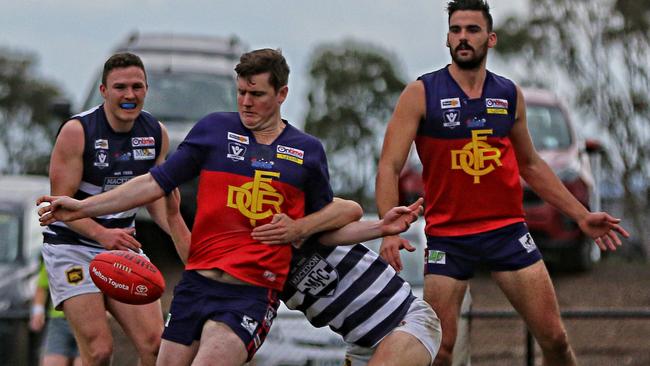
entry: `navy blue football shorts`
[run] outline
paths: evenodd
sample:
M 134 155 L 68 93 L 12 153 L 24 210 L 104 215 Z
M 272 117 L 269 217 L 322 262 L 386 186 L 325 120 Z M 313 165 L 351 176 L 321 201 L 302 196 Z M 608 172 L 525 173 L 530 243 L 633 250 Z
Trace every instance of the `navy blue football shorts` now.
M 436 274 L 454 278 L 460 280 L 467 280 L 473 277 L 476 267 L 480 265 L 491 271 L 513 271 L 527 267 L 542 259 L 541 254 L 537 248 L 529 232 L 526 224 L 522 222 L 513 224 L 490 231 L 472 235 L 444 237 L 427 236 L 427 249 L 425 255 L 425 274 Z
M 276 315 L 279 304 L 277 291 L 255 286 L 228 284 L 212 280 L 192 271 L 185 271 L 181 280 L 175 288 L 169 314 L 165 323 L 165 327 L 162 338 L 166 340 L 186 345 L 190 345 L 194 341 L 200 340 L 203 326 L 209 320 L 223 323 L 229 326 L 243 342 L 248 352 L 248 360 L 251 359 L 266 337 Z

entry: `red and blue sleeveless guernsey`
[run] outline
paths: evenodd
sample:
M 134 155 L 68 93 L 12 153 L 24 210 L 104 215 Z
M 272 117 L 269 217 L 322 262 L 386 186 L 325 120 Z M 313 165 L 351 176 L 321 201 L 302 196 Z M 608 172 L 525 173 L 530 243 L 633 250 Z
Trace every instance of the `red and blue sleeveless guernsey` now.
M 189 133 L 176 152 L 163 164 L 149 171 L 165 193 L 199 175 L 199 186 L 197 196 L 197 208 L 186 270 L 218 268 L 239 279 L 261 287 L 281 290 L 288 274 L 292 252 L 290 245 L 265 245 L 251 238 L 251 229 L 270 222 L 274 214 L 283 213 L 295 219 L 317 211 L 332 201 L 333 195 L 330 185 L 326 156 L 322 144 L 315 138 L 298 130 L 285 121 L 285 128 L 271 145 L 258 144 L 251 131 L 244 127 L 237 113 L 212 113 L 199 121 Z
M 479 233 L 499 228 L 514 223 L 524 221 L 522 202 L 522 191 L 516 157 L 509 135 L 515 121 L 517 94 L 515 85 L 512 81 L 487 71 L 481 98 L 471 100 L 462 90 L 446 68 L 418 77 L 424 84 L 426 96 L 426 116 L 420 123 L 416 139 L 416 147 L 423 166 L 423 179 L 425 187 L 425 204 L 426 234 L 432 236 L 457 236 Z

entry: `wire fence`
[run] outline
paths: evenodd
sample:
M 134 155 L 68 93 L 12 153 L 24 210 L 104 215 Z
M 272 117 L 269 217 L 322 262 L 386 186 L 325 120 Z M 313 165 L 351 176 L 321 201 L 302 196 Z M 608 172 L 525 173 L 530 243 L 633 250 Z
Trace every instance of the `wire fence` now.
M 563 319 L 576 319 L 580 320 L 593 319 L 603 319 L 608 320 L 623 319 L 628 320 L 633 319 L 646 320 L 650 320 L 650 308 L 609 309 L 590 308 L 592 309 L 569 309 L 561 311 L 561 315 Z M 461 314 L 461 316 L 470 320 L 477 319 L 520 319 L 520 315 L 515 310 L 494 310 L 472 309 L 473 310 Z M 526 329 L 523 341 L 525 345 L 525 355 L 523 365 L 530 366 L 535 365 L 535 342 L 531 333 Z

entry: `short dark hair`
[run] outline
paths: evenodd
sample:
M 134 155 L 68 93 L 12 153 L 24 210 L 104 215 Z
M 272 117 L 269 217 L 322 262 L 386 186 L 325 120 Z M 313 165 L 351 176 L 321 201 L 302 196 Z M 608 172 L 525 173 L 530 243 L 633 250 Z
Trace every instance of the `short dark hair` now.
M 492 32 L 493 26 L 493 19 L 490 13 L 490 9 L 489 5 L 486 0 L 453 0 L 448 2 L 447 6 L 448 16 L 448 22 L 455 11 L 462 10 L 479 11 L 483 13 L 483 15 L 487 22 L 488 28 L 488 32 Z
M 133 66 L 140 68 L 144 72 L 146 81 L 146 73 L 144 65 L 140 57 L 134 54 L 126 52 L 118 53 L 113 55 L 105 62 L 102 75 L 102 84 L 106 85 L 107 76 L 113 69 L 120 68 L 125 68 Z
M 266 72 L 270 72 L 269 82 L 277 92 L 282 87 L 288 85 L 289 67 L 285 59 L 280 50 L 275 50 L 268 48 L 251 51 L 243 54 L 240 58 L 240 62 L 236 65 L 235 70 L 238 77 L 249 78 L 255 75 L 261 74 Z

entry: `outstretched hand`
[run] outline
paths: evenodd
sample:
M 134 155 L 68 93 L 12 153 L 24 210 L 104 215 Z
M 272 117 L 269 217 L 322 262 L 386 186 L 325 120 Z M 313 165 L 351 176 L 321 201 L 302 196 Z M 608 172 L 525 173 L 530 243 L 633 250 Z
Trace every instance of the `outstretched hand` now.
M 387 212 L 382 220 L 382 236 L 392 235 L 396 235 L 409 229 L 411 223 L 417 220 L 419 216 L 423 211 L 423 198 L 419 198 L 417 201 L 407 207 L 405 206 L 399 206 L 393 208 Z
M 401 249 L 405 249 L 410 252 L 417 250 L 407 240 L 396 235 L 394 236 L 385 236 L 380 247 L 380 256 L 393 267 L 395 271 L 399 272 L 403 269 L 403 265 L 401 260 L 400 251 Z
M 40 207 L 38 210 L 40 225 L 45 226 L 57 221 L 71 221 L 86 217 L 81 211 L 81 201 L 72 198 L 67 196 L 52 196 L 46 195 L 37 199 L 36 204 L 38 207 L 43 203 L 50 203 L 50 205 Z
M 623 245 L 618 235 L 620 235 L 626 238 L 629 237 L 629 233 L 619 224 L 622 220 L 615 218 L 604 212 L 596 212 L 594 213 L 590 213 L 578 222 L 579 226 L 583 232 L 594 240 L 601 250 L 605 251 L 609 249 L 610 250 L 615 251 L 617 247 Z

